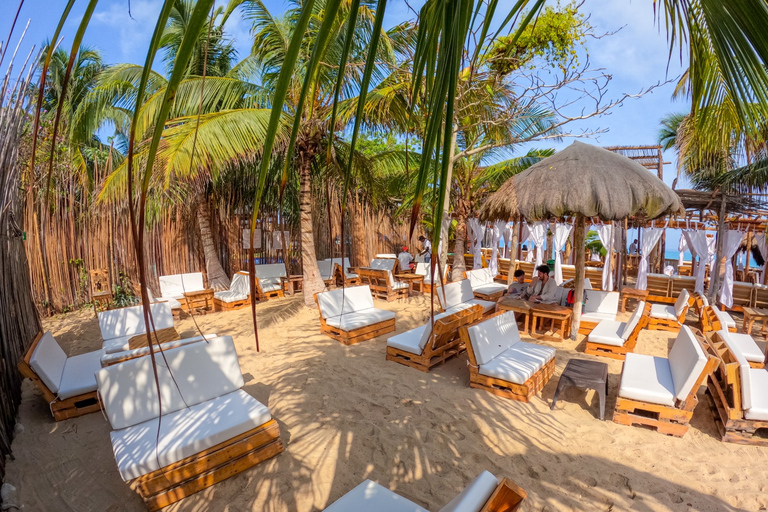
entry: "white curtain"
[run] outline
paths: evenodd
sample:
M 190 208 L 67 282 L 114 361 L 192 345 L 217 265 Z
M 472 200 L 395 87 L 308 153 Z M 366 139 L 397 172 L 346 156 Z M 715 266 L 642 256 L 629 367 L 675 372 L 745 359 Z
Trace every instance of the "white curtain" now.
M 726 260 L 725 269 L 725 276 L 722 287 L 720 291 L 720 303 L 729 308 L 733 306 L 733 292 L 734 272 L 732 259 L 739 247 L 744 236 L 743 232 L 735 230 L 729 230 L 726 234 L 723 247 L 724 256 Z
M 542 265 L 542 258 L 543 248 L 546 238 L 548 223 L 547 221 L 538 221 L 529 227 L 531 238 L 536 247 L 535 263 L 536 267 Z
M 501 221 L 496 221 L 493 226 L 492 231 L 492 243 L 491 260 L 489 263 L 489 268 L 491 275 L 496 276 L 498 269 L 498 255 L 499 243 L 503 233 L 505 222 Z
M 473 269 L 477 269 L 482 268 L 482 240 L 485 232 L 483 224 L 476 218 L 468 219 L 467 224 L 472 233 L 471 242 L 474 263 L 473 265 Z
M 684 230 L 683 233 L 687 240 L 688 247 L 695 256 L 698 256 L 699 260 L 696 270 L 695 293 L 704 293 L 704 284 L 706 272 L 706 265 L 713 257 L 715 253 L 715 244 L 711 242 L 707 239 L 705 231 Z
M 511 223 L 506 223 L 504 227 L 503 234 L 503 239 L 505 240 L 504 253 L 504 257 L 514 260 L 516 256 L 516 248 L 512 248 L 511 245 L 512 242 L 514 225 Z M 515 251 L 513 256 L 513 251 Z
M 681 266 L 684 264 L 684 252 L 688 249 L 688 245 L 686 237 L 681 234 L 678 246 L 679 256 L 678 265 Z
M 649 265 L 648 259 L 649 255 L 653 250 L 660 239 L 664 231 L 664 228 L 652 228 L 654 227 L 644 229 L 641 246 L 641 257 L 638 269 L 637 286 L 636 284 L 637 289 L 644 290 L 647 288 L 647 277 Z
M 608 292 L 613 291 L 614 286 L 613 284 L 612 261 L 613 243 L 614 239 L 613 234 L 613 225 L 609 223 L 598 226 L 596 228 L 597 233 L 602 245 L 605 247 L 607 252 L 603 269 L 602 278 L 602 290 Z
M 764 263 L 762 270 L 762 276 L 763 282 L 765 279 L 765 273 L 768 266 L 768 241 L 765 233 L 756 233 L 754 237 L 755 242 L 757 245 L 762 257 L 763 257 Z
M 562 284 L 563 280 L 562 273 L 562 251 L 568 239 L 570 233 L 572 229 L 571 225 L 563 223 L 556 223 L 553 240 L 555 251 L 555 281 L 558 286 Z
M 521 244 L 526 246 L 527 250 L 526 258 L 526 262 L 533 262 L 534 254 L 532 247 L 533 245 L 530 227 L 526 222 L 521 222 L 521 229 L 522 232 L 521 237 Z

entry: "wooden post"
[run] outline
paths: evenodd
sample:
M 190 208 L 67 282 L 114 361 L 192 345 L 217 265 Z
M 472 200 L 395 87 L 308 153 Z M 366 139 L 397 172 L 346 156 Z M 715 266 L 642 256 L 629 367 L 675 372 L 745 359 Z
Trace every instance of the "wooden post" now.
M 752 231 L 748 231 L 747 235 L 746 250 L 745 266 L 744 271 L 743 280 L 746 281 L 749 274 L 750 264 L 751 251 L 751 247 L 753 242 L 753 235 Z
M 513 226 L 511 230 L 512 234 L 512 239 L 510 242 L 511 246 L 510 255 L 510 261 L 509 265 L 507 283 L 510 284 L 514 281 L 513 273 L 514 275 L 515 260 L 516 258 L 512 257 L 517 255 L 517 251 L 519 235 L 518 236 L 519 231 L 520 219 L 515 220 Z
M 722 196 L 718 221 L 716 248 L 716 255 L 713 267 L 710 272 L 710 286 L 707 294 L 710 304 L 715 304 L 721 285 L 721 280 L 720 265 L 723 258 L 723 250 L 725 233 L 726 201 L 726 197 L 724 193 Z M 703 260 L 700 264 L 706 264 Z
M 621 252 L 622 256 L 621 277 L 621 282 L 622 288 L 626 284 L 627 274 L 627 246 L 628 224 L 628 219 L 625 218 L 624 220 L 622 236 L 622 248 Z
M 576 340 L 579 329 L 584 290 L 585 268 L 585 243 L 584 216 L 576 213 L 574 227 L 575 273 L 575 283 L 574 302 L 571 327 L 571 339 Z

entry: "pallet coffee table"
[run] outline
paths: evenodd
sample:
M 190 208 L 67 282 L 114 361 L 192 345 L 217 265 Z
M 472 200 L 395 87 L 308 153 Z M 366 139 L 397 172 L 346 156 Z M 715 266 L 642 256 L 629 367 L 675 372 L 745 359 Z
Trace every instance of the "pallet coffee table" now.
M 569 328 L 572 315 L 572 309 L 555 304 L 541 304 L 531 303 L 532 325 L 532 335 L 536 334 L 539 319 L 550 319 L 552 324 L 551 328 L 554 335 L 559 333 L 559 340 L 554 336 L 553 341 L 563 341 L 566 336 L 566 332 Z M 555 323 L 559 323 L 559 331 L 555 331 Z
M 214 289 L 206 289 L 208 290 L 203 290 L 184 293 L 184 302 L 182 302 L 182 310 L 188 312 L 191 310 L 195 310 L 201 312 L 213 311 L 213 307 Z
M 620 299 L 621 305 L 620 309 L 622 313 L 626 311 L 626 303 L 627 299 L 634 299 L 638 302 L 646 300 L 649 294 L 648 290 L 643 290 L 632 288 L 625 287 L 621 289 L 620 295 Z
M 742 332 L 746 334 L 751 334 L 752 328 L 755 321 L 762 321 L 763 325 L 761 332 L 765 329 L 766 322 L 768 322 L 768 309 L 743 307 L 743 312 L 744 318 L 742 326 Z
M 561 376 L 552 401 L 550 409 L 554 409 L 559 396 L 562 389 L 568 386 L 572 386 L 582 389 L 595 389 L 598 395 L 600 408 L 599 415 L 601 421 L 604 421 L 605 401 L 608 390 L 608 368 L 607 364 L 601 362 L 581 359 L 570 359 L 567 364 Z

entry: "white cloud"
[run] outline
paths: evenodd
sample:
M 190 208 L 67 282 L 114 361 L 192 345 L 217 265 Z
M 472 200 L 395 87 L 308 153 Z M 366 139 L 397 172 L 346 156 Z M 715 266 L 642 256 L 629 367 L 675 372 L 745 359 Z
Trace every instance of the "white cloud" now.
M 128 10 L 128 3 L 123 1 L 110 3 L 106 9 L 97 9 L 91 22 L 92 27 L 104 34 L 109 34 L 108 39 L 99 43 L 105 45 L 118 46 L 122 62 L 143 62 L 157 21 L 162 3 L 157 1 L 147 0 L 130 0 L 130 16 Z

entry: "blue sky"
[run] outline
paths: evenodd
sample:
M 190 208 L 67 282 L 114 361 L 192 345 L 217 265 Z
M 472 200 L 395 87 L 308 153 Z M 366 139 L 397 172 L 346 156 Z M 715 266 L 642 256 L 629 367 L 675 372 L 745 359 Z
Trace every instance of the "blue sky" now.
M 681 64 L 679 52 L 675 51 L 671 60 L 663 19 L 661 29 L 656 22 L 652 1 L 647 0 L 585 0 L 580 10 L 587 15 L 597 34 L 617 32 L 605 38 L 588 40 L 587 45 L 591 67 L 602 69 L 613 77 L 608 86 L 607 100 L 619 98 L 624 94 L 636 94 L 654 84 L 678 77 L 688 64 Z M 107 63 L 129 62 L 143 63 L 160 4 L 160 0 L 100 0 L 83 42 L 99 49 Z M 659 120 L 669 113 L 688 110 L 685 102 L 671 100 L 674 84 L 666 84 L 637 99 L 630 99 L 607 115 L 576 123 L 569 129 L 574 132 L 602 130 L 607 131 L 591 139 L 566 138 L 561 144 L 548 142 L 543 146 L 561 149 L 576 140 L 602 145 L 656 145 Z M 33 44 L 38 46 L 53 34 L 65 4 L 65 0 L 25 0 L 11 45 L 15 46 L 21 32 L 29 20 L 29 27 L 19 53 L 25 56 Z M 247 24 L 234 15 L 225 28 L 234 39 L 241 58 L 249 52 L 251 44 Z M 78 0 L 64 29 L 62 47 L 69 48 L 87 2 Z M 389 0 L 386 22 L 389 26 L 414 17 L 403 0 Z M 5 39 L 18 6 L 17 0 L 3 0 L 0 4 L 0 37 Z M 667 151 L 664 159 L 670 162 L 664 169 L 665 182 L 671 184 L 677 172 L 674 154 Z M 275 0 L 264 0 L 267 7 L 275 14 L 283 12 L 290 4 Z M 667 246 L 676 248 L 679 234 L 669 231 Z M 513 4 L 513 0 L 499 0 L 499 12 Z M 409 3 L 416 9 L 422 2 L 417 0 Z M 162 64 L 156 63 L 155 68 L 162 73 Z M 688 186 L 682 179 L 677 188 Z M 590 107 L 585 103 L 576 108 Z

